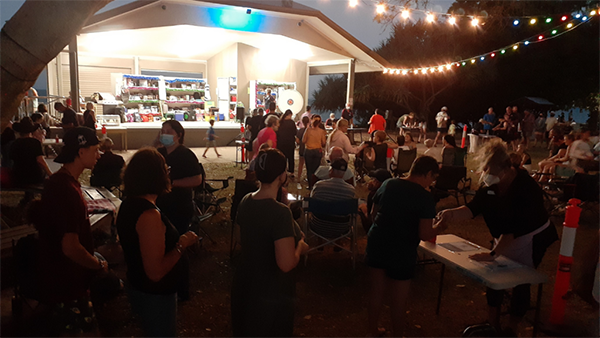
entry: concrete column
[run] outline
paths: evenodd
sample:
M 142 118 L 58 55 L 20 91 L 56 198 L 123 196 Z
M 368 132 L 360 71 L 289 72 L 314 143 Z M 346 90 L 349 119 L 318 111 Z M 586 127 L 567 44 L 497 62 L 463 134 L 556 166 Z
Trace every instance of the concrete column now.
M 70 79 L 70 85 L 71 97 L 73 108 L 76 112 L 79 112 L 79 86 L 78 62 L 78 58 L 77 35 L 75 35 L 69 45 L 69 57 Z
M 349 60 L 348 69 L 347 90 L 347 95 L 346 104 L 350 104 L 353 108 L 354 104 L 353 99 L 354 94 L 355 74 L 355 59 L 351 59 Z

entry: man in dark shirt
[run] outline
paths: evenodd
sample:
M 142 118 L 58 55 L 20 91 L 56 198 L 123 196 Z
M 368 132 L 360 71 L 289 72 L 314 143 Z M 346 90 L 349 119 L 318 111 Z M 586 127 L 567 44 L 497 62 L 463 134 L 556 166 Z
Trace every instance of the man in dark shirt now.
M 93 186 L 97 186 L 109 188 L 121 186 L 121 172 L 125 163 L 123 157 L 112 152 L 113 142 L 110 138 L 105 138 L 101 144 L 100 149 L 103 153 L 93 169 L 91 178 L 89 183 Z
M 55 109 L 63 114 L 63 117 L 61 121 L 61 125 L 65 132 L 74 127 L 80 126 L 79 125 L 76 112 L 73 109 L 66 107 L 61 103 L 57 101 L 54 105 Z
M 351 126 L 353 127 L 354 126 L 353 119 L 354 114 L 351 108 L 351 104 L 347 104 L 345 108 L 342 112 L 342 118 L 348 120 L 350 125 Z
M 67 132 L 64 137 L 64 146 L 56 161 L 64 166 L 46 181 L 41 202 L 40 218 L 35 223 L 39 230 L 40 246 L 40 283 L 42 300 L 50 307 L 53 318 L 51 322 L 56 325 L 57 333 L 70 335 L 92 332 L 96 327 L 92 308 L 88 293 L 92 277 L 99 270 L 107 271 L 107 264 L 94 255 L 91 228 L 86 205 L 78 178 L 85 169 L 92 169 L 99 157 L 98 142 L 95 130 L 84 127 L 76 127 Z

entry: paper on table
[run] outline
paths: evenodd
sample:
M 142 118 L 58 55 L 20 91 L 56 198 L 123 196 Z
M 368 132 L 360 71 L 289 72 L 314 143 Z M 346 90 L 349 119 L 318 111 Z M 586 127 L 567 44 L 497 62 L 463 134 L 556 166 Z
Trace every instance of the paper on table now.
M 505 257 L 505 256 L 500 255 L 493 261 L 487 262 L 489 261 L 478 261 L 470 260 L 475 264 L 483 267 L 490 270 L 495 271 L 501 270 L 512 269 L 522 267 L 522 265 Z
M 461 241 L 463 242 L 458 242 L 444 243 L 438 244 L 441 246 L 452 252 L 458 252 L 473 251 L 478 250 L 481 248 L 480 247 L 472 243 L 465 241 Z

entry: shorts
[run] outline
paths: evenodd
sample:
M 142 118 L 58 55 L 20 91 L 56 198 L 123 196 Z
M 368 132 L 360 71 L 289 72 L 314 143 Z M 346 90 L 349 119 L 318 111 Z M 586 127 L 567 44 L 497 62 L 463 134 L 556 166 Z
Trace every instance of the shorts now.
M 217 145 L 217 144 L 216 140 L 207 140 L 207 147 L 216 147 Z
M 367 266 L 378 269 L 381 269 L 385 271 L 387 277 L 394 280 L 410 280 L 414 278 L 415 272 L 416 264 L 409 265 L 403 266 L 399 264 L 387 264 L 382 262 L 378 262 L 372 259 L 369 259 L 368 253 L 365 258 Z
M 78 335 L 83 333 L 95 331 L 97 324 L 91 300 L 88 295 L 75 300 L 54 304 L 51 309 L 51 324 L 55 332 L 61 333 L 65 332 Z
M 438 126 L 437 131 L 437 132 L 442 133 L 447 133 L 448 129 L 447 127 L 443 128 L 439 128 Z

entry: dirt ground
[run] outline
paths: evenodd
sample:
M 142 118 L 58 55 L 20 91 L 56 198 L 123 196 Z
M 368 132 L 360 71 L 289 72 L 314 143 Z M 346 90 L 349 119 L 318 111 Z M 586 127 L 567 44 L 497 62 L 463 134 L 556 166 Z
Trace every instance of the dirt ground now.
M 363 262 L 366 240 L 362 227 L 358 226 L 359 258 L 354 272 L 349 254 L 333 252 L 329 247 L 324 252 L 310 253 L 306 266 L 302 261 L 297 268 L 297 302 L 294 336 L 335 336 L 358 337 L 366 335 L 368 291 L 367 269 Z M 184 337 L 207 336 L 230 336 L 230 289 L 237 258 L 230 259 L 229 250 L 231 231 L 229 212 L 234 183 L 218 195 L 229 198 L 218 214 L 202 225 L 215 242 L 211 242 L 205 234 L 202 247 L 191 253 L 191 300 L 178 305 L 178 334 Z M 419 266 L 416 277 L 412 282 L 407 314 L 407 323 L 404 336 L 419 337 L 447 337 L 460 336 L 465 327 L 485 321 L 487 313 L 484 286 L 452 269 L 446 269 L 440 315 L 434 314 L 440 277 L 440 265 Z M 96 308 L 97 315 L 102 336 L 142 336 L 141 331 L 131 311 L 126 295 L 122 293 L 117 297 Z M 568 336 L 598 337 L 598 309 L 583 301 L 580 296 L 573 294 L 568 298 L 565 323 L 574 328 L 566 332 Z M 577 234 L 574 256 L 573 283 L 584 273 L 581 260 L 598 234 L 598 204 L 584 211 Z M 544 286 L 541 317 L 545 324 L 550 314 L 554 281 L 560 244 L 556 242 L 549 248 L 539 270 L 548 275 L 549 281 Z M 2 336 L 19 336 L 38 335 L 33 322 L 27 322 L 17 325 L 10 315 L 10 299 L 13 289 L 2 287 Z M 453 225 L 446 231 L 488 248 L 491 238 L 482 217 Z M 230 160 L 203 160 L 209 178 L 233 177 L 242 179 L 243 171 Z M 117 246 L 107 246 L 102 249 L 120 277 L 124 279 L 126 268 Z M 519 336 L 532 336 L 532 310 L 518 332 Z M 305 183 L 300 191 L 295 181 L 289 184 L 290 193 L 302 196 L 308 194 Z M 456 206 L 456 201 L 451 196 L 438 203 L 438 210 Z M 389 309 L 386 305 L 381 322 L 381 327 L 391 328 Z M 561 235 L 564 214 L 559 213 L 551 219 Z M 535 162 L 545 156 L 546 151 L 538 150 L 530 151 Z M 359 197 L 367 197 L 366 184 L 358 184 L 357 191 Z M 468 162 L 471 176 L 475 177 L 473 160 L 471 155 Z M 532 289 L 532 305 L 535 300 L 537 287 Z M 203 149 L 197 148 L 195 152 L 200 156 Z M 553 335 L 541 332 L 540 336 Z M 131 150 L 125 157 L 131 156 Z

